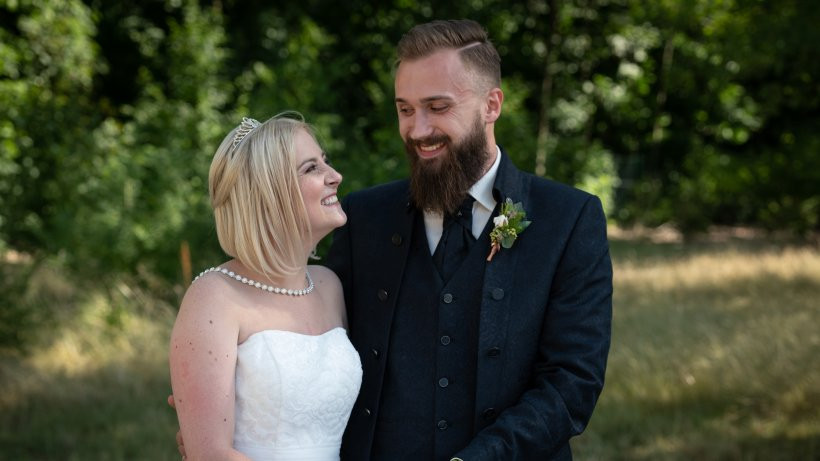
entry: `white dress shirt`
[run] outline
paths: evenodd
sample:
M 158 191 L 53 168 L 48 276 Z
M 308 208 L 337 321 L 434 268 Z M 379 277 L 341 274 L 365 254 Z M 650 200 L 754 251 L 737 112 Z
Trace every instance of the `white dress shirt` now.
M 497 203 L 493 195 L 493 187 L 500 162 L 501 152 L 497 145 L 496 147 L 497 151 L 495 161 L 489 170 L 479 179 L 474 183 L 468 191 L 468 194 L 474 198 L 472 221 L 472 233 L 476 239 L 479 237 L 490 217 Z M 443 215 L 439 213 L 430 211 L 424 211 L 424 222 L 427 239 L 429 245 L 430 253 L 434 252 L 443 232 Z

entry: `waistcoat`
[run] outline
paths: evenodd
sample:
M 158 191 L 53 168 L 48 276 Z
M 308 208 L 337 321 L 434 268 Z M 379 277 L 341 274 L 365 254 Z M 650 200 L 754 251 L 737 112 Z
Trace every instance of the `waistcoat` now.
M 488 226 L 471 248 L 467 257 L 449 281 L 443 281 L 433 264 L 426 238 L 422 216 L 419 211 L 414 218 L 414 232 L 393 319 L 381 400 L 372 453 L 374 459 L 408 459 L 447 460 L 472 439 L 474 432 L 478 330 L 485 259 L 489 248 Z

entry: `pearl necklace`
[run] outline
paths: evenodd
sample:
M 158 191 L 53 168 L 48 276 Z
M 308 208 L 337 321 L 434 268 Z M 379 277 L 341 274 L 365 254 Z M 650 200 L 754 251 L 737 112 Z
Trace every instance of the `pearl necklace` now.
M 201 277 L 210 272 L 217 272 L 223 274 L 240 282 L 272 293 L 293 296 L 302 296 L 311 293 L 314 289 L 314 283 L 308 271 L 306 269 L 306 278 L 308 282 L 308 286 L 306 288 L 298 290 L 287 289 L 268 285 L 249 279 L 224 268 L 212 267 L 200 273 L 194 280 L 194 282 Z

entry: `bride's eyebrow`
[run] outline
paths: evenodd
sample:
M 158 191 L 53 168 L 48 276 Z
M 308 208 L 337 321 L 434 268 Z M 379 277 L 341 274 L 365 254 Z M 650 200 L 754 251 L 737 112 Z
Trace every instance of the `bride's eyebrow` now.
M 297 169 L 300 169 L 305 165 L 311 162 L 316 162 L 317 160 L 317 158 L 316 157 L 312 157 L 305 160 L 299 165 Z

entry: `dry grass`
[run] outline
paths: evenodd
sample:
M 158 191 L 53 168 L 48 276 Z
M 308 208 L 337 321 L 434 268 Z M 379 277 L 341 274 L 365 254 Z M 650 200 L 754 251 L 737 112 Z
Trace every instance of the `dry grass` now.
M 167 342 L 175 313 L 170 307 L 122 283 L 114 285 L 110 290 L 85 293 L 67 282 L 54 270 L 45 267 L 37 273 L 32 281 L 34 296 L 27 295 L 22 303 L 53 303 L 52 307 L 34 306 L 56 317 L 45 323 L 33 345 L 24 354 L 8 350 L 0 354 L 0 451 L 3 459 L 153 459 L 178 460 L 174 439 L 176 420 L 172 410 L 164 402 L 169 390 L 167 364 Z
M 577 460 L 769 460 L 818 459 L 820 452 L 820 254 L 817 248 L 774 244 L 758 239 L 684 244 L 671 238 L 660 242 L 615 239 L 612 243 L 615 279 L 613 340 L 606 386 L 588 430 L 572 442 Z M 22 300 L 45 313 L 37 340 L 27 353 L 0 352 L 0 459 L 118 460 L 123 459 L 176 460 L 176 418 L 164 401 L 169 390 L 166 349 L 174 308 L 122 283 L 103 288 L 66 279 L 56 267 L 39 270 Z
M 689 244 L 648 244 L 614 241 L 615 287 L 613 337 L 606 387 L 588 431 L 573 442 L 578 459 L 683 460 L 816 459 L 820 454 L 820 314 L 820 253 L 816 248 L 772 245 L 757 241 Z

